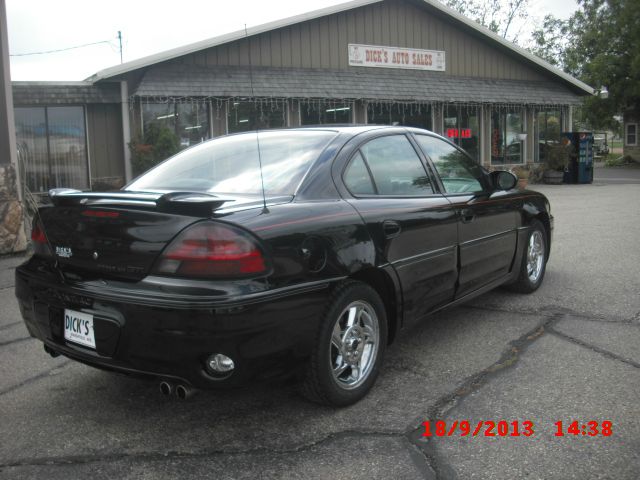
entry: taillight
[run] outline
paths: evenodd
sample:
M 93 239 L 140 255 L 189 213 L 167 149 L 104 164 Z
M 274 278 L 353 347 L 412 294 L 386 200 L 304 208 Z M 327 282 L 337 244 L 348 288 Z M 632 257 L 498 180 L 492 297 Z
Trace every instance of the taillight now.
M 186 277 L 197 277 L 204 278 L 250 276 L 264 273 L 267 269 L 264 255 L 256 240 L 248 233 L 238 228 L 224 224 L 208 222 L 203 222 L 188 228 L 179 234 L 169 245 L 162 254 L 153 271 L 158 274 Z
M 35 253 L 40 255 L 47 256 L 51 256 L 51 252 L 45 232 L 42 224 L 40 220 L 36 218 L 33 223 L 32 227 L 31 238 Z

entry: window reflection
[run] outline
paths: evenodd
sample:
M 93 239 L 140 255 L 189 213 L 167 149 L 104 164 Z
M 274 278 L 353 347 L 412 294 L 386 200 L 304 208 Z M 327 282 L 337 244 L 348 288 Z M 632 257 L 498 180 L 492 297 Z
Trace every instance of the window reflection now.
M 285 105 L 268 105 L 252 102 L 230 102 L 227 116 L 228 128 L 228 133 L 234 133 L 261 129 L 278 128 L 286 126 L 286 118 Z
M 493 110 L 491 114 L 491 164 L 513 164 L 522 163 L 522 140 L 520 140 L 520 135 L 523 127 L 522 118 L 522 113 L 520 109 L 510 110 L 502 110 Z
M 182 149 L 201 142 L 209 138 L 209 116 L 207 104 L 202 102 L 186 103 L 169 102 L 165 103 L 142 103 L 143 132 L 147 132 L 151 125 L 175 137 L 175 142 Z
M 353 119 L 353 107 L 352 103 L 324 101 L 317 103 L 300 103 L 301 125 L 331 124 L 339 124 L 352 123 Z
M 554 145 L 559 145 L 561 140 L 561 113 L 558 109 L 551 111 L 542 111 L 537 113 L 536 130 L 536 135 L 537 141 L 535 147 L 535 151 L 534 158 L 536 162 L 544 162 L 547 158 L 547 154 L 550 147 Z
M 466 193 L 477 192 L 483 190 L 482 183 L 484 172 L 480 166 L 455 147 L 444 141 L 438 138 L 425 135 L 416 135 L 419 145 L 429 157 L 433 163 L 447 193 Z
M 416 152 L 408 140 L 404 135 L 394 135 L 378 138 L 370 141 L 360 148 L 362 155 L 371 172 L 377 193 L 381 195 L 417 196 L 433 194 L 433 190 L 430 180 Z
M 372 124 L 409 126 L 423 129 L 432 130 L 432 113 L 431 106 L 426 104 L 415 105 L 411 104 L 391 103 L 369 103 L 367 106 L 367 123 Z
M 84 108 L 79 106 L 67 106 L 63 107 L 15 107 L 15 119 L 18 160 L 23 172 L 26 185 L 32 192 L 43 193 L 52 188 L 63 187 L 82 189 L 87 189 L 89 185 L 88 176 L 88 165 Z
M 449 140 L 463 148 L 476 162 L 480 161 L 479 153 L 480 135 L 478 107 L 474 107 L 450 105 L 445 108 L 444 115 L 444 134 Z

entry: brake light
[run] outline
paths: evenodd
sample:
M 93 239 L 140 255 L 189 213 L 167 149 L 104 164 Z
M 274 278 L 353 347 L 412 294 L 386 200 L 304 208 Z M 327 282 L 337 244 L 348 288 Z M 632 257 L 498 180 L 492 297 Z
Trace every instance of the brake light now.
M 36 218 L 33 223 L 32 227 L 31 238 L 35 253 L 40 255 L 47 256 L 51 256 L 51 252 L 46 235 L 44 229 L 40 220 Z
M 209 222 L 203 222 L 188 228 L 178 235 L 169 245 L 162 254 L 156 265 L 154 271 L 159 274 L 189 277 L 207 277 L 249 276 L 263 273 L 267 270 L 264 256 L 256 240 L 248 233 L 243 230 L 229 225 Z

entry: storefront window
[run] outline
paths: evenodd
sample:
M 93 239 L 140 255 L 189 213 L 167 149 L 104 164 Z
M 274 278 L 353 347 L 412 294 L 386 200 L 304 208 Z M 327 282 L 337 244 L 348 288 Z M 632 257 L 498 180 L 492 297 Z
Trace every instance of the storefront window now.
M 515 164 L 522 163 L 523 159 L 522 153 L 523 149 L 523 143 L 520 137 L 523 128 L 522 115 L 522 111 L 518 109 L 506 110 L 492 110 L 491 117 L 491 164 L 495 165 L 508 164 Z
M 561 138 L 561 112 L 557 110 L 551 111 L 542 111 L 537 113 L 536 122 L 536 140 L 534 158 L 535 162 L 545 162 L 549 147 L 560 144 Z
M 18 158 L 24 177 L 27 188 L 34 193 L 43 193 L 52 188 L 64 187 L 80 189 L 87 189 L 89 185 L 88 163 L 84 108 L 80 106 L 66 106 L 64 107 L 41 107 L 15 108 L 15 121 Z
M 419 105 L 412 104 L 390 103 L 369 103 L 367 106 L 367 124 L 397 125 L 408 126 L 432 130 L 432 115 L 431 106 L 423 104 Z
M 201 142 L 209 138 L 209 117 L 206 103 L 182 103 L 171 102 L 162 104 L 154 103 L 142 104 L 143 129 L 146 133 L 150 125 L 154 125 L 161 130 L 166 130 L 175 136 L 175 140 L 179 145 L 181 149 Z
M 253 130 L 262 129 L 278 128 L 286 126 L 286 116 L 285 105 L 282 104 L 278 105 L 262 104 L 250 101 L 246 102 L 230 102 L 228 114 L 228 133 L 234 133 Z
M 444 134 L 449 140 L 463 148 L 476 162 L 480 161 L 479 153 L 480 151 L 480 124 L 478 108 L 472 107 L 449 105 L 444 109 Z
M 328 101 L 317 103 L 306 103 L 302 102 L 300 105 L 301 125 L 330 124 L 343 124 L 352 123 L 353 115 L 353 104 L 349 102 L 336 103 Z

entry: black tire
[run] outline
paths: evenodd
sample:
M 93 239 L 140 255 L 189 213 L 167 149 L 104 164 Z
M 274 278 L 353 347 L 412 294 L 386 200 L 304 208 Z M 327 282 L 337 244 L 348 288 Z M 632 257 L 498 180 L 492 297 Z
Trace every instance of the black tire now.
M 530 224 L 530 228 L 520 262 L 518 278 L 512 283 L 506 286 L 509 290 L 521 293 L 531 293 L 537 290 L 542 283 L 545 273 L 549 249 L 548 242 L 548 238 L 545 227 L 539 220 L 533 219 Z M 539 269 L 531 269 L 530 260 L 533 261 L 530 256 L 532 245 L 532 237 L 542 242 L 542 246 L 535 249 L 540 250 L 536 255 L 536 260 L 541 254 Z M 532 275 L 532 271 L 537 272 L 537 275 Z
M 350 281 L 339 285 L 334 289 L 326 311 L 320 323 L 316 341 L 301 386 L 302 394 L 311 401 L 329 406 L 345 406 L 355 403 L 365 396 L 376 381 L 382 363 L 387 340 L 387 321 L 385 307 L 377 292 L 369 286 L 360 282 Z M 350 328 L 348 324 L 352 310 L 354 319 Z M 337 338 L 341 339 L 341 349 L 336 346 Z M 374 324 L 378 326 L 374 333 Z M 333 333 L 340 333 L 336 338 Z

